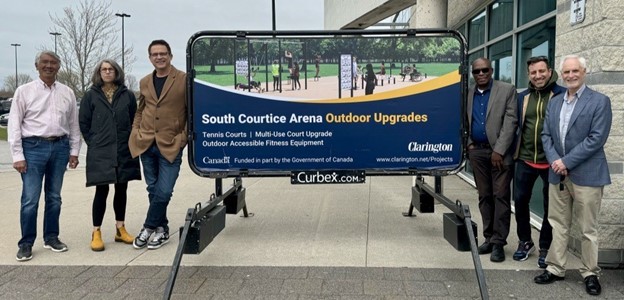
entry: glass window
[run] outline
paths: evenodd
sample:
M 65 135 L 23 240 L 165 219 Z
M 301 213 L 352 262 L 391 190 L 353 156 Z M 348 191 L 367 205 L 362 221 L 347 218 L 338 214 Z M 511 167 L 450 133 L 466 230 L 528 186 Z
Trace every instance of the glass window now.
M 493 78 L 497 80 L 504 81 L 512 84 L 513 65 L 512 60 L 512 38 L 510 37 L 502 41 L 492 45 L 489 49 L 489 57 L 492 63 L 492 68 L 494 69 Z
M 490 40 L 495 38 L 513 29 L 513 18 L 510 16 L 513 16 L 513 0 L 499 0 L 492 4 L 490 7 L 488 34 Z
M 556 0 L 518 0 L 518 26 L 525 24 L 550 12 L 554 11 L 556 8 Z
M 547 56 L 549 60 L 551 69 L 553 66 L 555 47 L 555 34 L 556 22 L 554 18 L 521 32 L 518 36 L 517 47 L 517 51 L 516 84 L 517 88 L 527 88 L 528 86 L 527 68 L 526 63 L 527 59 L 534 56 Z
M 552 68 L 554 57 L 557 0 L 490 0 L 488 1 L 476 1 L 491 3 L 485 11 L 480 11 L 460 27 L 458 30 L 466 30 L 469 53 L 468 60 L 469 64 L 477 58 L 485 56 L 491 60 L 494 71 L 492 78 L 511 83 L 515 83 L 518 88 L 526 88 L 528 84 L 526 61 L 529 57 L 543 55 L 548 56 Z M 543 200 L 539 191 L 541 182 L 537 182 L 535 186 L 533 201 L 531 201 L 531 212 L 543 217 Z M 475 83 L 472 74 L 468 74 L 469 86 L 474 86 Z M 471 176 L 472 170 L 468 163 L 464 172 Z M 539 23 L 534 21 L 545 16 L 553 17 Z M 501 40 L 493 44 L 492 41 L 497 39 Z M 519 21 L 514 23 L 514 17 Z M 525 24 L 531 24 L 530 28 Z
M 485 42 L 485 11 L 484 11 L 472 19 L 469 23 L 468 33 L 469 37 L 468 44 L 468 48 L 471 49 L 481 45 Z
M 484 51 L 482 48 L 481 50 L 474 52 L 468 55 L 468 62 L 469 66 L 471 66 L 473 61 L 477 59 L 478 58 L 484 57 Z M 469 80 L 468 83 L 469 86 L 473 86 L 475 83 L 474 79 L 471 74 L 469 74 L 468 79 Z M 471 71 L 471 70 L 472 69 L 468 70 Z
M 461 25 L 457 30 L 458 31 L 466 38 L 466 23 L 465 23 Z
M 474 52 L 468 55 L 468 63 L 471 64 L 476 59 L 482 57 L 484 57 L 484 51 L 482 48 L 481 50 Z

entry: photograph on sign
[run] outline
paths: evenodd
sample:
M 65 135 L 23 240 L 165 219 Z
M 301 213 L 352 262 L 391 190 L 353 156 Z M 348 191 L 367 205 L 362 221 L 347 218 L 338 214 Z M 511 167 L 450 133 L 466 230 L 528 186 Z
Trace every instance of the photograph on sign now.
M 207 176 L 218 174 L 255 176 L 272 175 L 290 176 L 292 170 L 365 170 L 367 174 L 412 172 L 457 171 L 463 164 L 463 90 L 465 83 L 460 68 L 465 56 L 465 48 L 458 34 L 433 34 L 410 36 L 395 34 L 351 37 L 319 36 L 314 37 L 270 36 L 218 36 L 208 33 L 198 35 L 188 44 L 191 87 L 189 94 L 190 119 L 189 161 L 194 172 Z

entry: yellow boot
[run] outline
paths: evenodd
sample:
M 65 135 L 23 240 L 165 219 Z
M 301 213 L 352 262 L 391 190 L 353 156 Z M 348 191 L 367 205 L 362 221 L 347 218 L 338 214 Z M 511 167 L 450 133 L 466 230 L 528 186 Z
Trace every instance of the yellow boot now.
M 125 228 L 125 226 L 122 226 L 116 229 L 115 241 L 118 242 L 122 242 L 128 244 L 132 244 L 135 238 L 128 234 L 128 233 Z
M 103 251 L 105 248 L 105 246 L 101 237 L 101 232 L 98 228 L 97 230 L 93 231 L 92 235 L 91 248 L 94 251 Z

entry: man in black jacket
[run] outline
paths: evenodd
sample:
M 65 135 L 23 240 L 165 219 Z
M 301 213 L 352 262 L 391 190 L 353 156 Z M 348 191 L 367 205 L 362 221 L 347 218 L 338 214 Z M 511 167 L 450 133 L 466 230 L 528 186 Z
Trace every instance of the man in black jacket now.
M 525 261 L 535 249 L 531 236 L 530 213 L 529 205 L 534 185 L 539 176 L 542 180 L 543 186 L 542 190 L 544 214 L 539 239 L 539 250 L 538 267 L 546 268 L 545 258 L 552 240 L 552 228 L 548 220 L 548 172 L 549 164 L 545 156 L 541 140 L 541 134 L 548 102 L 552 97 L 565 91 L 563 87 L 556 84 L 558 77 L 556 72 L 552 72 L 547 57 L 543 56 L 532 57 L 527 60 L 529 87 L 518 95 L 518 133 L 516 139 L 516 151 L 514 157 L 516 161 L 514 187 L 514 195 L 515 217 L 517 224 L 517 233 L 519 240 L 517 251 L 513 254 L 513 259 L 517 261 Z

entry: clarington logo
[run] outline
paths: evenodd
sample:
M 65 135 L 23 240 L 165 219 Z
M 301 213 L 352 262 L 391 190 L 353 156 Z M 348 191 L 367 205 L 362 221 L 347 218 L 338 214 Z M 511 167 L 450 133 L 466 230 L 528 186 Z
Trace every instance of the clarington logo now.
M 426 143 L 411 142 L 409 143 L 408 144 L 408 151 L 413 152 L 430 152 L 434 153 L 443 152 L 449 152 L 453 151 L 453 145 L 451 144 L 435 143 L 430 143 L 426 142 Z
M 204 157 L 202 160 L 204 164 L 229 164 L 230 162 L 230 158 L 229 156 L 225 156 L 222 158 L 216 158 Z

